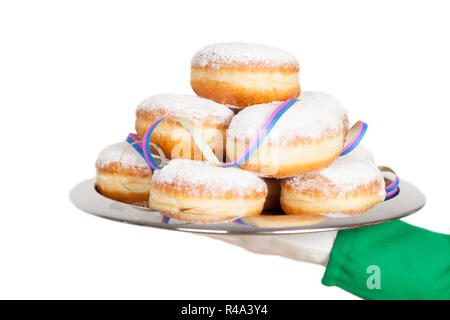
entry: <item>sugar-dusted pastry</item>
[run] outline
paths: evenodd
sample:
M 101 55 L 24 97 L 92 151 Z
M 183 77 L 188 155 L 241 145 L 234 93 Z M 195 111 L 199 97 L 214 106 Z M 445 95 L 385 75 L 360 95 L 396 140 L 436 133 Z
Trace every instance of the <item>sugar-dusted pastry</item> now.
M 362 213 L 368 210 L 385 199 L 385 183 L 383 175 L 373 161 L 369 152 L 364 148 L 359 147 L 351 153 L 345 156 L 339 158 L 329 167 L 318 171 L 282 180 L 281 185 L 281 204 L 283 211 L 289 214 L 317 213 L 326 214 L 355 214 Z
M 99 192 L 107 197 L 118 201 L 141 206 L 148 206 L 149 193 L 152 174 L 150 169 L 147 164 L 138 152 L 131 147 L 127 142 L 121 142 L 109 146 L 102 150 L 98 156 L 95 164 L 97 172 L 96 181 L 96 186 Z
M 284 50 L 259 44 L 231 42 L 208 45 L 197 52 L 192 59 L 191 66 L 191 86 L 196 94 L 220 103 L 242 107 L 274 101 L 281 101 L 291 98 L 297 98 L 300 93 L 299 76 L 298 78 L 299 65 L 295 56 Z
M 136 121 L 135 126 L 138 138 L 142 139 L 148 128 L 155 122 L 163 117 L 178 116 L 187 119 L 198 131 L 219 159 L 224 159 L 226 130 L 234 114 L 230 109 L 223 105 L 210 100 L 195 96 L 190 95 L 172 94 L 160 94 L 147 98 L 138 105 L 136 113 Z M 189 132 L 177 121 L 170 118 L 161 122 L 155 129 L 151 137 L 151 141 L 159 146 L 164 152 L 167 157 L 173 159 L 178 158 L 195 159 L 199 160 L 203 159 L 202 154 L 195 144 L 193 139 Z
M 259 147 L 255 153 L 240 167 L 263 176 L 281 178 L 299 175 L 327 167 L 340 155 L 348 129 L 347 112 L 338 101 L 330 95 L 319 92 L 303 92 L 298 101 L 285 112 L 274 126 L 263 143 Z M 229 158 L 233 160 L 243 153 L 251 140 L 258 134 L 259 129 L 281 102 L 272 102 L 267 104 L 256 105 L 246 108 L 233 117 L 227 132 L 226 151 Z
M 263 180 L 250 172 L 237 168 L 221 168 L 204 162 L 184 159 L 177 159 L 171 161 L 161 169 L 155 171 L 152 179 L 149 206 L 167 216 L 174 218 L 191 222 L 200 222 L 207 223 L 231 220 L 243 216 L 259 215 L 262 211 L 267 194 L 267 186 Z

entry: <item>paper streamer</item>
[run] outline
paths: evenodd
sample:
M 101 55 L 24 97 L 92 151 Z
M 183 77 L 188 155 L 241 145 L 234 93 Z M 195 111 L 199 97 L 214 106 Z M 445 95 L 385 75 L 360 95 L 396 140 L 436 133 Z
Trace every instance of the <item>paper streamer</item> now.
M 235 167 L 244 164 L 257 150 L 263 143 L 273 128 L 286 111 L 298 101 L 297 99 L 288 99 L 277 107 L 259 129 L 255 137 L 250 142 L 242 154 L 233 161 L 228 163 L 224 163 L 217 158 L 209 146 L 195 127 L 185 118 L 174 116 L 162 118 L 152 124 L 147 130 L 144 135 L 142 145 L 135 144 L 134 148 L 141 154 L 152 170 L 160 169 L 164 166 L 157 163 L 150 152 L 150 146 L 157 147 L 156 145 L 151 143 L 151 136 L 157 126 L 163 121 L 167 119 L 171 119 L 180 123 L 192 136 L 196 145 L 200 150 L 208 162 L 214 165 L 225 167 Z M 357 121 L 349 131 L 346 137 L 346 144 L 341 155 L 349 154 L 360 142 L 364 136 L 367 130 L 367 124 L 361 121 Z M 132 143 L 137 141 L 136 137 L 130 133 L 127 139 L 128 143 Z M 163 161 L 165 164 L 165 158 L 161 155 Z
M 151 142 L 151 135 L 159 124 L 166 119 L 171 119 L 180 123 L 191 135 L 196 145 L 209 163 L 222 167 L 235 167 L 244 164 L 257 150 L 263 143 L 275 125 L 285 112 L 297 102 L 297 99 L 288 99 L 277 107 L 259 129 L 256 135 L 250 142 L 244 152 L 233 161 L 228 163 L 224 163 L 217 158 L 209 146 L 198 131 L 186 118 L 174 116 L 161 118 L 152 124 L 145 133 L 141 143 L 132 133 L 126 139 L 144 159 L 152 170 L 160 169 L 165 165 L 166 161 L 165 155 L 159 146 Z M 362 121 L 357 121 L 350 129 L 345 140 L 345 146 L 339 156 L 343 156 L 354 150 L 359 144 L 367 131 L 368 125 Z M 396 178 L 390 185 L 386 187 L 386 201 L 398 195 L 398 184 L 399 180 L 397 176 Z M 159 154 L 161 161 L 158 165 L 150 150 L 151 145 L 155 148 Z M 233 223 L 243 226 L 249 226 L 240 219 L 235 219 Z M 163 217 L 163 223 L 168 223 L 171 218 Z M 388 171 L 394 173 L 392 169 L 386 167 Z
M 145 159 L 142 149 L 141 142 L 143 141 L 139 141 L 133 134 L 129 134 L 126 140 L 130 145 L 132 145 L 135 150 Z
M 127 139 L 127 142 L 129 142 L 129 144 L 122 152 L 119 159 L 119 164 L 117 167 L 117 173 L 119 181 L 123 188 L 124 188 L 128 191 L 134 193 L 141 193 L 148 192 L 150 187 L 148 189 L 142 190 L 137 190 L 130 188 L 124 183 L 122 179 L 121 171 L 122 165 L 121 167 L 123 157 L 126 151 L 131 147 L 135 148 L 139 153 L 139 149 L 142 153 L 142 150 L 139 145 L 140 142 L 136 140 L 137 141 L 132 141 Z
M 166 163 L 167 161 L 163 151 L 159 146 L 151 142 L 148 143 L 148 150 L 146 155 L 146 148 L 143 148 L 142 141 L 138 140 L 135 135 L 130 133 L 127 138 L 126 141 L 133 146 L 134 149 L 142 156 L 149 166 L 152 171 L 162 168 Z M 160 160 L 160 164 L 157 163 L 150 151 L 150 146 L 154 147 L 157 152 L 158 152 Z M 122 156 L 125 151 L 123 151 Z
M 162 218 L 161 222 L 164 224 L 169 224 L 170 220 L 170 217 L 164 216 L 162 216 Z
M 385 187 L 386 194 L 384 202 L 385 201 L 386 201 L 393 198 L 398 195 L 399 191 L 399 183 L 400 181 L 397 175 L 394 170 L 386 166 L 379 166 L 380 171 L 383 173 L 387 172 L 393 174 L 395 178 L 394 179 L 390 184 Z
M 276 108 L 258 131 L 257 135 L 252 140 L 244 152 L 232 162 L 228 163 L 224 163 L 217 158 L 209 146 L 197 130 L 187 119 L 180 117 L 168 117 L 162 118 L 152 124 L 146 132 L 143 138 L 143 150 L 144 158 L 151 167 L 155 169 L 159 168 L 152 158 L 150 151 L 150 144 L 151 136 L 156 127 L 164 120 L 169 118 L 178 121 L 183 127 L 189 131 L 197 146 L 200 150 L 207 161 L 214 165 L 225 167 L 236 167 L 246 162 L 256 151 L 266 138 L 273 127 L 277 123 L 280 118 L 289 108 L 295 104 L 298 100 L 294 99 L 288 99 Z
M 236 219 L 232 221 L 232 222 L 237 225 L 249 228 L 254 228 L 255 226 L 250 225 L 246 223 L 239 218 Z
M 367 131 L 368 125 L 362 121 L 357 121 L 350 129 L 346 137 L 345 145 L 340 156 L 343 156 L 349 153 L 354 150 L 361 141 Z
M 295 99 L 288 99 L 276 108 L 269 117 L 264 123 L 258 131 L 257 135 L 253 138 L 243 153 L 232 162 L 228 164 L 223 165 L 223 167 L 231 167 L 238 166 L 246 162 L 256 151 L 262 144 L 272 129 L 284 113 L 299 100 Z

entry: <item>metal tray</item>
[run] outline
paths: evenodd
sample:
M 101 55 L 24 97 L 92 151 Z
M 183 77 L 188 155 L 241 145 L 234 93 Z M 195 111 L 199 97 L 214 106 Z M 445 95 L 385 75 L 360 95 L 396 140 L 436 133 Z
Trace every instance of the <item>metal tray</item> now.
M 293 226 L 277 228 L 248 227 L 229 222 L 225 223 L 203 224 L 189 223 L 171 218 L 168 224 L 164 222 L 160 213 L 151 209 L 134 206 L 109 199 L 98 193 L 95 187 L 95 178 L 81 182 L 70 191 L 70 198 L 74 205 L 81 210 L 94 215 L 125 223 L 164 229 L 197 233 L 216 234 L 245 235 L 253 234 L 258 235 L 273 235 L 311 233 L 362 227 L 376 224 L 407 216 L 420 210 L 425 204 L 425 197 L 420 190 L 410 183 L 402 179 L 399 186 L 400 192 L 396 197 L 379 204 L 365 213 L 357 215 L 344 217 L 337 217 L 329 216 L 318 224 L 307 226 Z

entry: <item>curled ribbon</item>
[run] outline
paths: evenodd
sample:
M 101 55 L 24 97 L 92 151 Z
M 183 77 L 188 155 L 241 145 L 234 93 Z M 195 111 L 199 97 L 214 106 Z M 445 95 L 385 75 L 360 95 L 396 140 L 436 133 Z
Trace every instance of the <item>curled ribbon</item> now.
M 277 107 L 258 130 L 256 135 L 250 142 L 242 154 L 237 157 L 234 161 L 227 163 L 220 161 L 215 155 L 212 150 L 195 127 L 185 118 L 176 116 L 166 117 L 159 119 L 150 126 L 145 133 L 141 144 L 133 144 L 134 148 L 138 151 L 148 164 L 152 170 L 161 169 L 165 160 L 163 153 L 158 151 L 162 160 L 161 164 L 157 164 L 150 151 L 150 146 L 153 146 L 155 149 L 159 147 L 151 142 L 151 136 L 157 126 L 163 121 L 169 118 L 178 122 L 191 134 L 197 146 L 209 163 L 222 167 L 235 167 L 244 164 L 257 150 L 263 143 L 275 125 L 285 112 L 297 102 L 297 99 L 288 99 Z M 348 154 L 358 145 L 364 136 L 367 130 L 367 124 L 359 120 L 352 126 L 347 134 L 344 147 L 341 156 Z M 131 133 L 126 140 L 130 143 L 135 143 L 138 139 Z
M 140 148 L 140 147 L 136 145 L 140 142 L 138 141 L 134 141 L 136 142 L 128 142 L 130 143 L 123 151 L 119 159 L 119 164 L 117 169 L 117 173 L 120 184 L 124 187 L 127 191 L 135 193 L 141 193 L 148 192 L 150 187 L 148 189 L 142 190 L 137 190 L 129 188 L 124 182 L 122 178 L 121 171 L 122 170 L 121 167 L 123 157 L 128 148 L 133 147 L 139 152 L 139 150 L 135 147 Z
M 142 141 L 138 140 L 135 135 L 131 134 L 127 137 L 127 142 L 131 144 L 136 151 L 142 156 L 152 170 L 160 169 L 166 164 L 166 158 L 161 148 L 155 144 L 151 142 L 151 135 L 159 124 L 163 121 L 170 118 L 180 123 L 192 136 L 197 146 L 209 163 L 222 167 L 235 167 L 243 164 L 253 155 L 262 144 L 272 129 L 284 113 L 298 101 L 297 99 L 288 99 L 278 106 L 259 129 L 256 135 L 250 142 L 242 154 L 233 161 L 228 163 L 224 163 L 217 158 L 210 147 L 203 138 L 196 128 L 185 118 L 176 116 L 164 117 L 156 121 L 149 127 L 145 133 Z M 357 121 L 350 129 L 347 134 L 345 141 L 345 146 L 339 156 L 343 156 L 354 150 L 361 141 L 367 131 L 368 125 L 362 121 Z M 386 200 L 390 199 L 398 194 L 398 177 L 386 189 Z M 157 163 L 152 154 L 150 148 L 152 145 L 158 153 L 161 161 Z M 242 225 L 248 225 L 239 219 L 235 219 L 236 223 Z M 393 170 L 386 167 L 388 171 L 394 173 Z M 163 222 L 168 223 L 169 219 Z
M 154 170 L 162 168 L 166 163 L 166 158 L 162 149 L 157 145 L 149 141 L 146 148 L 143 148 L 143 142 L 138 140 L 133 134 L 129 134 L 126 141 L 133 146 L 138 153 L 142 156 L 149 166 L 153 172 Z M 150 151 L 150 146 L 154 147 L 158 153 L 161 160 L 160 164 L 157 163 L 154 158 Z M 159 120 L 160 123 L 164 118 Z M 148 130 L 146 133 L 147 134 Z M 145 140 L 145 135 L 144 138 Z
M 161 223 L 162 222 L 164 224 L 169 224 L 170 218 L 171 217 L 163 216 L 162 217 Z
M 361 141 L 367 131 L 368 125 L 362 121 L 357 121 L 350 129 L 346 136 L 345 145 L 340 155 L 341 156 L 343 156 L 349 153 L 354 150 Z
M 386 166 L 378 166 L 379 169 L 382 173 L 387 172 L 392 174 L 396 177 L 392 180 L 390 184 L 388 184 L 385 188 L 386 193 L 384 201 L 386 201 L 393 198 L 398 195 L 399 191 L 399 179 L 394 170 Z M 248 228 L 251 227 L 255 227 L 250 225 L 249 225 L 239 218 L 236 219 L 232 221 L 232 222 L 237 225 Z
M 119 160 L 118 173 L 117 171 L 119 182 L 127 191 L 135 193 L 141 193 L 148 192 L 150 187 L 144 190 L 136 190 L 128 187 L 124 182 L 122 178 L 121 171 L 121 166 L 123 157 L 128 148 L 133 147 L 144 159 L 150 167 L 152 174 L 154 170 L 146 159 L 143 150 L 142 145 L 142 141 L 139 141 L 133 134 L 129 134 L 126 140 L 129 144 L 122 152 Z M 166 163 L 166 159 L 164 153 L 160 147 L 153 143 L 148 144 L 153 146 L 158 153 L 161 160 L 159 166 L 163 167 Z M 152 155 L 152 158 L 156 165 L 158 165 Z
M 379 168 L 382 173 L 387 172 L 392 174 L 396 177 L 392 180 L 390 184 L 388 184 L 385 188 L 386 194 L 384 202 L 385 201 L 386 201 L 393 198 L 398 195 L 399 191 L 399 183 L 400 181 L 397 175 L 394 170 L 386 166 L 379 166 Z
M 255 226 L 250 225 L 244 222 L 242 219 L 238 218 L 236 220 L 235 218 L 232 222 L 237 225 L 248 228 L 254 228 Z

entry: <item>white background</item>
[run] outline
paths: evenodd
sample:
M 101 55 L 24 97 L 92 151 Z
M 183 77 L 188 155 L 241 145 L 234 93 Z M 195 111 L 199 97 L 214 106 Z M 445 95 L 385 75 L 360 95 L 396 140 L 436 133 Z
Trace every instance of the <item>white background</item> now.
M 333 94 L 347 106 L 352 121 L 362 119 L 369 123 L 369 131 L 363 143 L 371 148 L 380 164 L 386 164 L 396 169 L 400 176 L 418 185 L 427 196 L 427 207 L 404 221 L 440 232 L 449 233 L 450 221 L 448 208 L 450 83 L 449 8 L 444 1 L 178 1 L 1 1 L 0 8 L 0 93 L 2 147 L 1 151 L 0 298 L 201 298 L 246 299 L 355 298 L 341 289 L 325 287 L 319 284 L 325 268 L 272 256 L 259 256 L 205 237 L 127 225 L 101 219 L 84 213 L 72 206 L 68 193 L 79 181 L 95 176 L 94 163 L 97 154 L 104 146 L 124 139 L 134 126 L 134 113 L 137 103 L 148 96 L 161 92 L 192 93 L 189 83 L 190 59 L 195 51 L 208 43 L 234 40 L 264 43 L 289 50 L 297 56 L 301 65 L 300 79 L 303 90 L 323 90 Z

